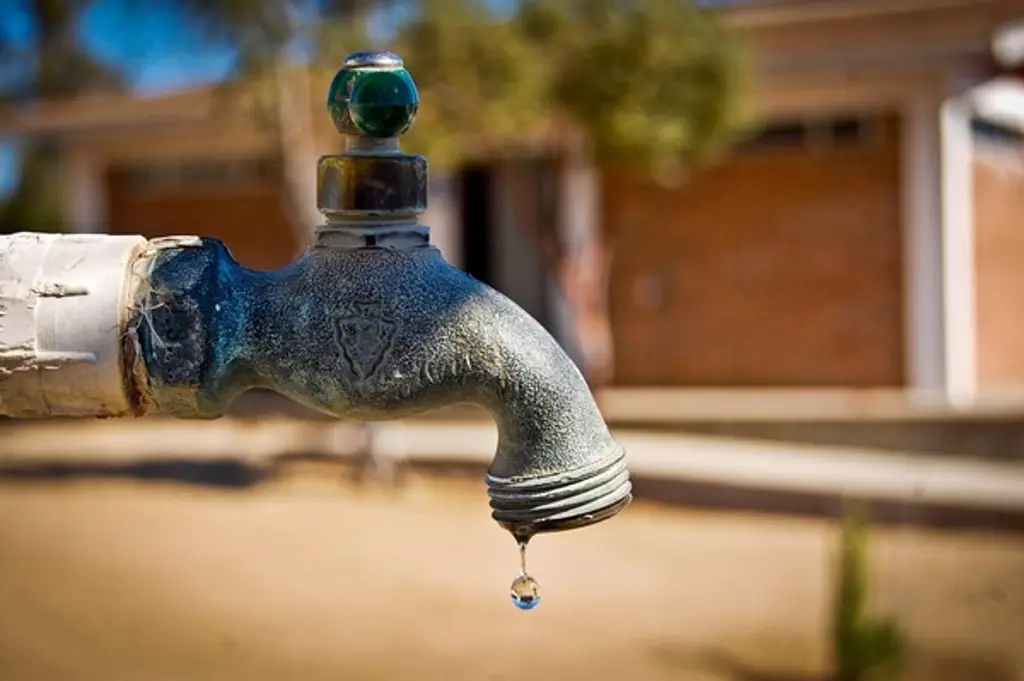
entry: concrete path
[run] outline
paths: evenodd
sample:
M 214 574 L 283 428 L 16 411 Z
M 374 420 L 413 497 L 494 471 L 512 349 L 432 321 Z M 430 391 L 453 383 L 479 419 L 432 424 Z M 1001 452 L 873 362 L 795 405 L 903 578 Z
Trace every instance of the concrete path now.
M 655 479 L 722 485 L 758 490 L 863 497 L 894 502 L 927 503 L 965 508 L 1024 511 L 1024 464 L 894 452 L 626 430 L 616 430 L 616 436 L 626 448 L 634 474 Z M 157 419 L 131 421 L 33 424 L 4 427 L 0 441 L 0 466 L 29 461 L 134 461 L 141 458 L 221 459 L 230 457 L 262 462 L 292 453 L 343 457 L 364 456 L 367 448 L 384 460 L 488 464 L 495 449 L 498 434 L 492 424 L 477 422 L 440 422 L 418 421 L 378 423 L 367 429 L 353 422 L 309 422 L 287 419 L 256 422 L 227 419 L 210 422 L 185 422 Z

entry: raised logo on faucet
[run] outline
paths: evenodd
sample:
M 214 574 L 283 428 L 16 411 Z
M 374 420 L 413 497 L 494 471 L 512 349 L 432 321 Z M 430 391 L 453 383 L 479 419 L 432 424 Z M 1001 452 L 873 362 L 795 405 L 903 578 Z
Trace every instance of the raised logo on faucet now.
M 345 305 L 335 321 L 335 339 L 344 357 L 355 376 L 364 380 L 372 376 L 381 365 L 394 340 L 398 326 L 396 320 L 380 301 L 355 301 Z

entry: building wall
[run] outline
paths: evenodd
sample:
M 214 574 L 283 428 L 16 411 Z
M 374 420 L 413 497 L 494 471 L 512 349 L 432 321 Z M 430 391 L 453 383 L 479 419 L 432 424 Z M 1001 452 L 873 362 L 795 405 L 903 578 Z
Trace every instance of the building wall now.
M 183 234 L 208 236 L 222 240 L 240 264 L 259 269 L 273 269 L 286 265 L 296 257 L 299 249 L 285 213 L 284 195 L 273 160 L 253 158 L 233 164 L 221 160 L 184 164 L 172 162 L 112 167 L 107 173 L 109 229 L 112 234 L 140 234 L 148 238 Z
M 976 301 L 979 389 L 988 390 L 1024 386 L 1024 240 L 1024 143 L 1013 146 L 995 146 L 980 141 L 976 146 L 974 169 L 975 212 Z
M 902 258 L 900 224 L 899 128 L 894 116 L 866 125 L 854 141 L 805 135 L 801 144 L 787 144 L 783 129 L 778 135 L 711 168 L 694 172 L 679 188 L 661 186 L 644 173 L 617 168 L 605 170 L 603 181 L 605 228 L 615 249 L 611 301 L 616 343 L 616 382 L 625 385 L 747 386 L 895 386 L 904 384 Z
M 288 194 L 281 182 L 277 148 L 262 135 L 237 133 L 229 140 L 213 127 L 206 138 L 190 138 L 189 143 L 167 148 L 132 139 L 127 133 L 97 149 L 84 147 L 78 155 L 89 163 L 82 172 L 72 173 L 78 166 L 69 169 L 69 209 L 73 223 L 83 222 L 79 231 L 110 231 L 114 233 L 139 233 L 151 238 L 169 234 L 198 234 L 222 239 L 241 263 L 258 268 L 276 268 L 293 260 L 300 247 L 288 224 L 285 201 Z M 425 223 L 431 226 L 431 240 L 447 257 L 458 263 L 461 257 L 461 229 L 456 178 L 432 172 Z M 323 134 L 317 137 L 318 152 L 328 154 L 340 152 L 337 135 Z M 99 201 L 83 196 L 82 185 L 92 186 L 94 179 L 99 191 Z M 207 179 L 200 173 L 187 178 L 188 169 L 204 167 L 220 178 Z M 140 180 L 139 174 L 165 175 L 152 181 Z M 253 163 L 265 166 L 262 174 L 252 172 Z M 315 158 L 309 164 L 309 174 L 315 177 Z M 70 182 L 72 174 L 90 181 Z M 250 170 L 239 173 L 237 169 L 249 166 Z M 167 177 L 168 173 L 177 173 L 175 180 Z

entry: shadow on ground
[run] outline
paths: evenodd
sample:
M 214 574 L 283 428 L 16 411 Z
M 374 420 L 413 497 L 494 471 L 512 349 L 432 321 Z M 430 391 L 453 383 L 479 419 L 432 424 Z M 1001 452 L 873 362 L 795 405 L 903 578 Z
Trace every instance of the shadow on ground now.
M 238 460 L 226 459 L 196 461 L 184 460 L 142 460 L 115 464 L 99 462 L 78 463 L 66 462 L 26 463 L 3 466 L 0 470 L 0 480 L 15 481 L 66 481 L 92 479 L 121 479 L 141 481 L 168 481 L 197 486 L 230 489 L 244 489 L 254 487 L 274 476 L 275 466 L 257 466 Z
M 329 466 L 332 474 L 342 475 L 353 482 L 377 481 L 398 485 L 409 470 L 435 476 L 483 478 L 484 466 L 443 462 L 405 463 L 382 480 L 373 460 L 361 458 L 345 459 L 314 454 L 288 454 L 273 458 L 255 461 L 228 457 L 217 459 L 142 459 L 126 462 L 71 462 L 58 460 L 42 462 L 7 462 L 0 465 L 0 481 L 71 481 L 79 479 L 118 479 L 145 482 L 171 482 L 193 486 L 237 490 L 249 489 L 277 478 L 289 465 L 314 463 Z M 634 476 L 634 498 L 679 507 L 822 518 L 842 518 L 847 500 L 834 495 L 747 488 L 703 482 L 652 479 Z M 860 500 L 869 510 L 873 521 L 881 525 L 917 526 L 944 529 L 981 529 L 1024 533 L 1024 513 L 1013 510 L 953 507 L 929 503 L 926 498 L 909 495 L 906 501 Z

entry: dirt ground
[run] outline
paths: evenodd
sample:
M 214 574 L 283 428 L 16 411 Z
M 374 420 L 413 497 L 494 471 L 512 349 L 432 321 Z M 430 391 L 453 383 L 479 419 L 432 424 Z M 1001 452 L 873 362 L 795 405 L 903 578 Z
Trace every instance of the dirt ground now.
M 506 591 L 518 568 L 515 543 L 489 519 L 483 482 L 415 478 L 399 493 L 357 488 L 329 475 L 302 474 L 244 490 L 200 489 L 177 484 L 124 481 L 7 482 L 0 485 L 0 678 L 5 681 L 82 680 L 286 681 L 401 679 L 574 681 L 665 680 L 809 681 L 824 678 L 833 526 L 816 520 L 687 511 L 638 503 L 612 521 L 588 529 L 536 539 L 529 551 L 530 570 L 541 583 L 543 603 L 533 612 L 516 611 Z M 923 681 L 1018 681 L 1024 678 L 1024 536 L 930 531 L 899 527 L 877 531 L 873 545 L 879 605 L 897 615 L 913 637 L 912 666 L 905 678 Z

